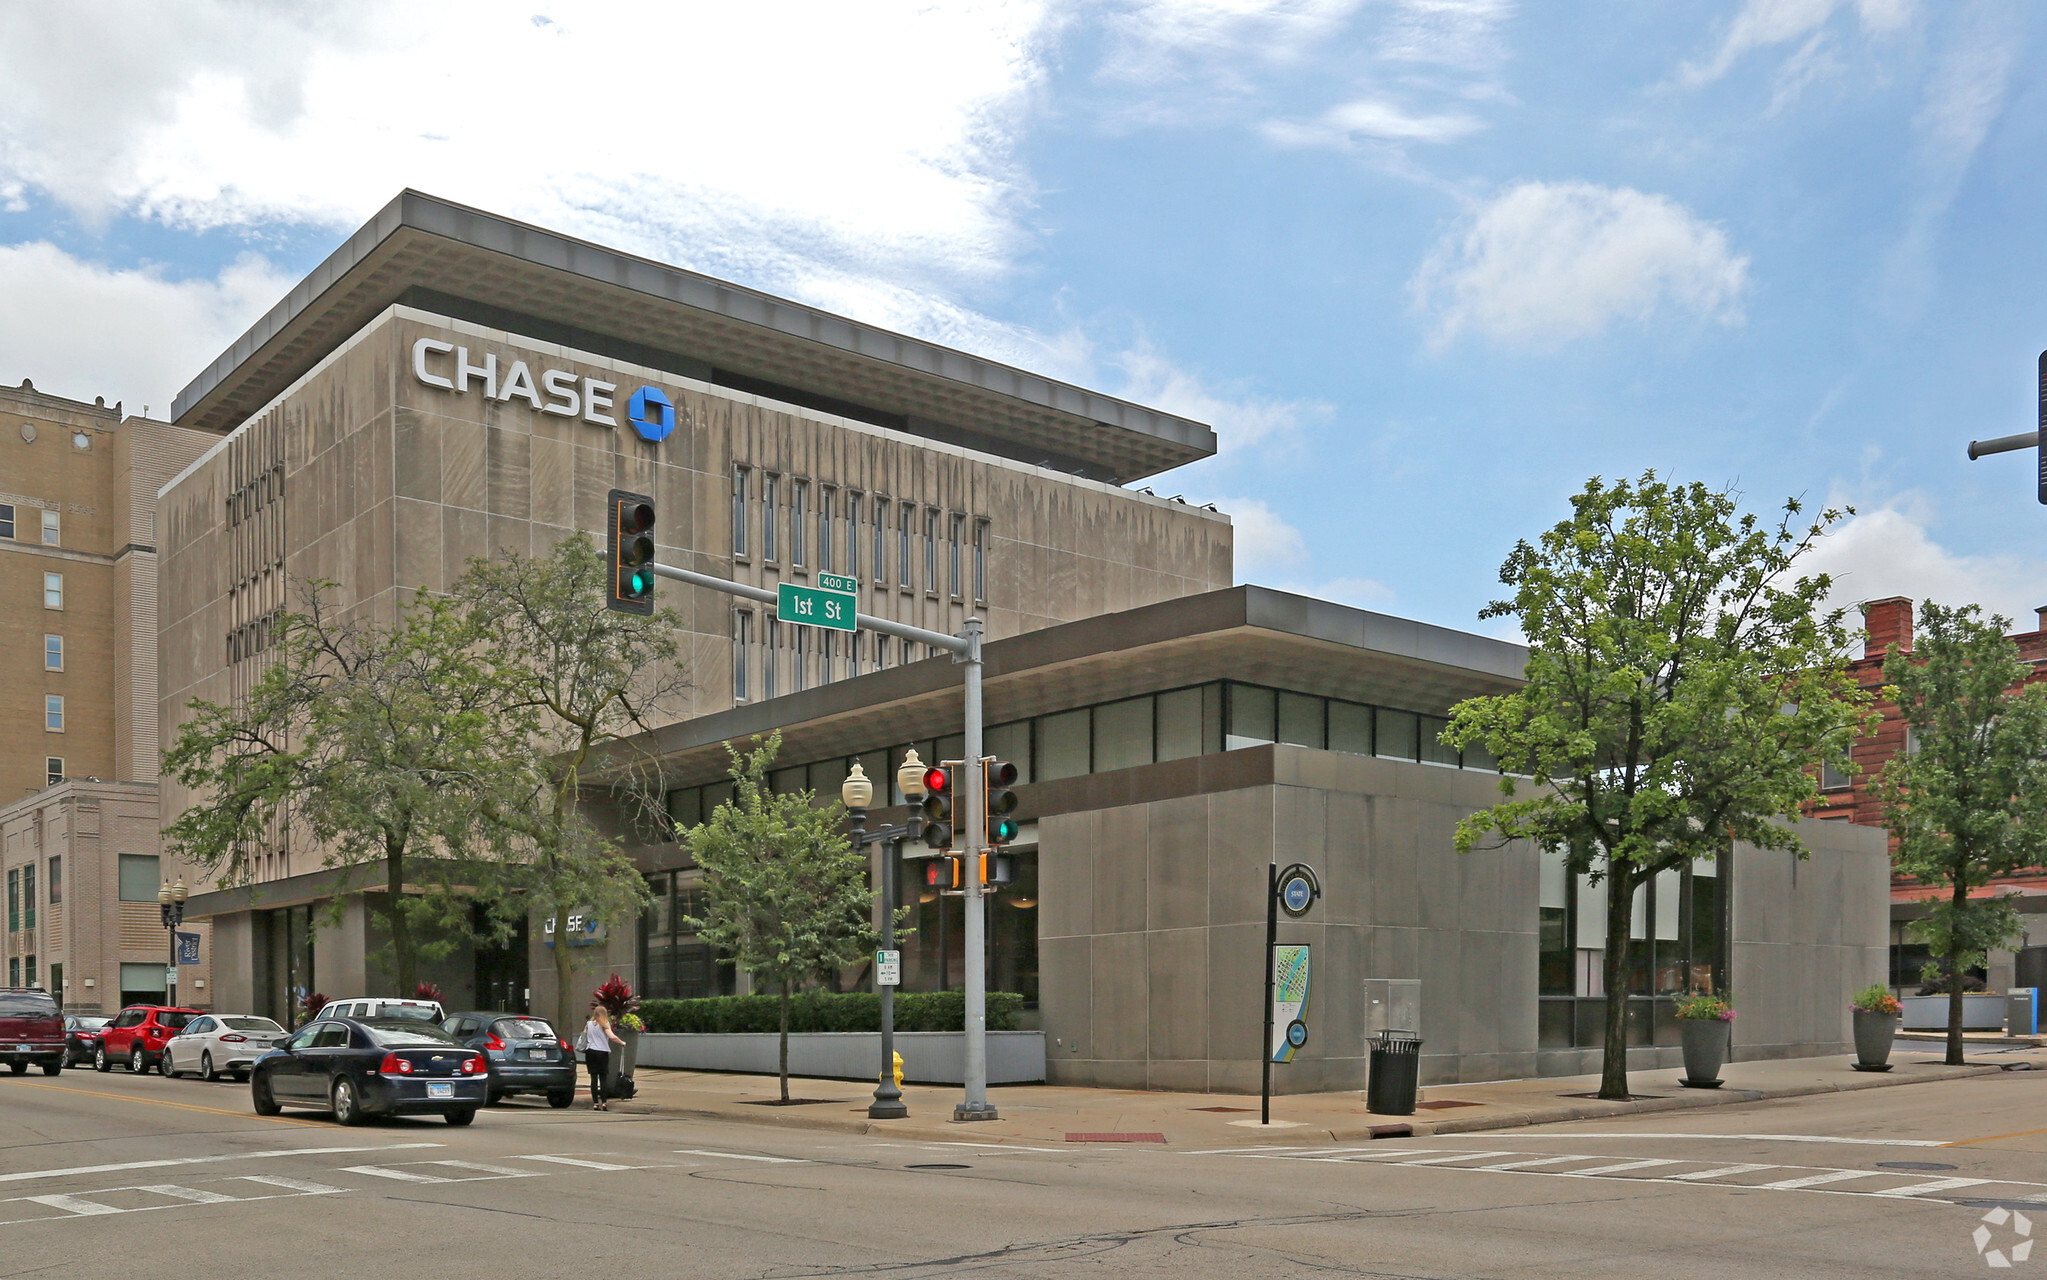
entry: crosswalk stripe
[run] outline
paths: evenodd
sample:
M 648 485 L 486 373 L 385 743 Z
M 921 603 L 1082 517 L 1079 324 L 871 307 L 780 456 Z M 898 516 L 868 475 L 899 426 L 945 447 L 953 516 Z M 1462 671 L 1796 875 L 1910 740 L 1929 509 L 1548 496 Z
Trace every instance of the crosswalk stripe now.
M 1772 1164 L 1743 1163 L 1722 1166 L 1683 1174 L 1670 1175 L 1670 1180 L 1681 1181 L 1702 1181 L 1708 1179 L 1769 1170 L 1782 1167 Z
M 513 1158 L 570 1166 L 599 1171 L 615 1171 L 630 1170 L 632 1166 L 553 1155 L 521 1155 Z
M 124 1210 L 60 1194 L 52 1194 L 21 1198 L 27 1201 L 58 1209 L 81 1216 L 90 1216 L 120 1214 Z
M 678 1149 L 674 1153 L 726 1159 L 782 1164 L 808 1163 L 807 1160 L 788 1158 L 693 1149 Z
M 1597 1159 L 1601 1157 L 1571 1155 L 1526 1159 L 1479 1166 L 1479 1169 L 1489 1171 L 1503 1171 L 1559 1165 Z
M 1758 1189 L 1794 1189 L 1824 1185 L 1857 1179 L 1879 1176 L 1897 1176 L 1893 1171 L 1883 1171 L 1844 1170 L 1827 1172 L 1809 1176 L 1759 1184 L 1755 1184 Z
M 235 1202 L 238 1198 L 213 1192 L 167 1184 L 139 1186 L 135 1189 L 189 1202 L 203 1204 Z
M 499 1177 L 521 1178 L 546 1176 L 544 1173 L 476 1162 L 457 1160 L 439 1160 L 428 1162 L 434 1165 L 484 1173 Z
M 369 1165 L 344 1167 L 339 1171 L 414 1183 L 444 1183 L 456 1180 L 432 1175 L 416 1173 L 406 1170 Z
M 1903 1187 L 1892 1188 L 1869 1194 L 1893 1198 L 1908 1197 L 1966 1187 L 1988 1185 L 1992 1180 L 1966 1178 L 1946 1178 Z
M 1641 1159 L 1614 1164 L 1582 1169 L 1559 1170 L 1574 1176 L 1604 1175 L 1639 1169 L 1672 1165 L 1680 1162 L 1672 1159 Z
M 1402 1161 L 1398 1162 L 1404 1167 L 1448 1164 L 1469 1159 L 1481 1159 L 1518 1154 L 1507 1151 L 1472 1151 L 1440 1156 L 1432 1156 L 1426 1159 Z
M 272 1175 L 249 1175 L 241 1178 L 241 1180 L 298 1192 L 306 1194 L 330 1194 L 345 1193 L 345 1189 L 312 1181 Z

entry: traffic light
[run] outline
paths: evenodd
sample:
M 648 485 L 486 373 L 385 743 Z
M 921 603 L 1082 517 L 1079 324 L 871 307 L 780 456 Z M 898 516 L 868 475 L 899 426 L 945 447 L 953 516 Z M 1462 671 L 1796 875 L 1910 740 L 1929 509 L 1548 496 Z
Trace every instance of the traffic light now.
M 982 758 L 985 844 L 991 848 L 999 848 L 1016 839 L 1020 825 L 1013 816 L 1018 804 L 1017 796 L 1011 788 L 1017 782 L 1018 770 L 1014 764 L 990 758 Z
M 924 875 L 926 886 L 942 891 L 957 891 L 963 888 L 962 870 L 964 858 L 952 856 L 930 859 L 926 865 Z
M 609 527 L 607 553 L 610 575 L 607 607 L 612 610 L 650 616 L 653 612 L 654 576 L 651 568 L 655 553 L 653 534 L 655 515 L 652 499 L 644 495 L 614 489 L 608 493 Z
M 927 769 L 924 776 L 925 796 L 920 807 L 924 824 L 920 835 L 928 847 L 940 850 L 951 850 L 954 838 L 954 771 L 949 765 L 937 765 Z

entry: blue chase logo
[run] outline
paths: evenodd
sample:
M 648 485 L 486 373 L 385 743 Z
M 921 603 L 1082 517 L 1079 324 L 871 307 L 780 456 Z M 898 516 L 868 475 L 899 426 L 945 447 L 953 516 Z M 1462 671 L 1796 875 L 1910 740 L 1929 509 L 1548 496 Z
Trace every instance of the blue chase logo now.
M 643 440 L 657 443 L 664 440 L 674 431 L 675 415 L 673 404 L 664 392 L 652 386 L 642 386 L 630 396 L 627 408 L 627 418 L 632 427 Z

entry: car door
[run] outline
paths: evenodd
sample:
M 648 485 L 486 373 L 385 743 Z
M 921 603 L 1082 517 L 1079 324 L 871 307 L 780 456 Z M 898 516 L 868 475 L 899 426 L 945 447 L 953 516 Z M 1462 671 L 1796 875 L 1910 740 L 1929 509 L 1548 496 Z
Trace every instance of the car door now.
M 320 1029 L 328 1024 L 316 1022 L 300 1029 L 278 1046 L 285 1052 L 265 1068 L 273 1098 L 281 1100 L 303 1100 L 306 1096 L 305 1056 Z
M 104 1033 L 102 1043 L 108 1058 L 115 1061 L 124 1061 L 133 1037 L 133 1028 L 138 1026 L 146 1019 L 148 1010 L 139 1008 L 129 1008 L 121 1011 Z
M 305 1091 L 301 1096 L 310 1101 L 325 1101 L 330 1095 L 333 1076 L 346 1068 L 346 1059 L 353 1035 L 349 1025 L 338 1020 L 317 1024 L 317 1031 L 310 1044 L 300 1055 L 302 1085 Z
M 201 1052 L 205 1045 L 205 1038 L 216 1024 L 211 1017 L 203 1016 L 193 1019 L 166 1042 L 165 1051 L 172 1071 L 197 1071 Z

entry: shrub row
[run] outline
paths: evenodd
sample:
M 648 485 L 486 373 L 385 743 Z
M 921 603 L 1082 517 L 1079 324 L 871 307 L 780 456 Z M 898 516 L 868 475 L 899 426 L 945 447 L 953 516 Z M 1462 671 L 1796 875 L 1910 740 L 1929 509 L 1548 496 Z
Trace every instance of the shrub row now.
M 779 997 L 770 994 L 689 999 L 646 999 L 638 1007 L 648 1033 L 773 1033 L 779 1030 Z M 874 1032 L 880 1029 L 879 997 L 871 992 L 836 993 L 810 992 L 796 995 L 791 999 L 790 1028 L 791 1032 Z M 962 1031 L 964 1020 L 964 993 L 956 992 L 898 992 L 894 998 L 894 1026 L 897 1031 Z M 987 1028 L 991 1030 L 1016 1030 L 1024 998 L 1015 992 L 989 992 L 986 996 Z

